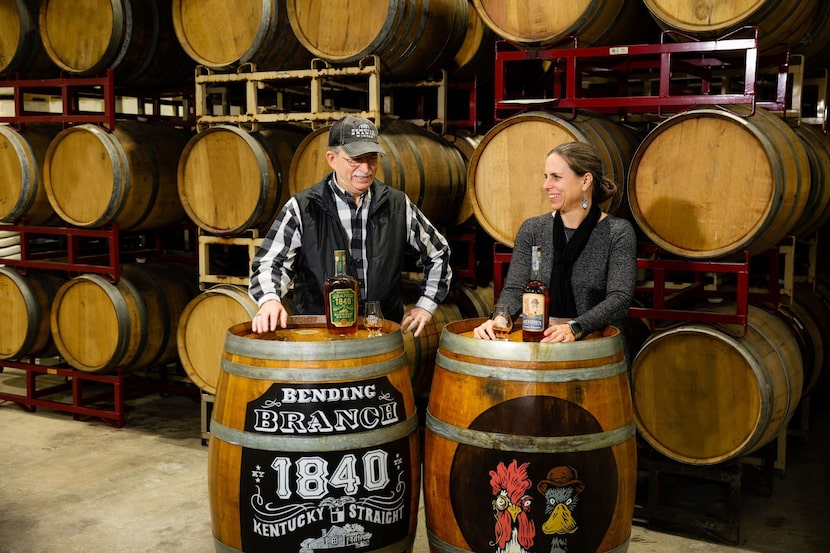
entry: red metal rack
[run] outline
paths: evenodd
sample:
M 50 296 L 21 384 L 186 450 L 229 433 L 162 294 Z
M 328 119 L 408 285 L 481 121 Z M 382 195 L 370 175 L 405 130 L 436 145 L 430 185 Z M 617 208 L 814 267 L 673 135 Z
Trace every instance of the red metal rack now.
M 702 104 L 730 105 L 735 104 L 761 105 L 757 96 L 758 80 L 758 28 L 745 27 L 716 40 L 699 40 L 675 31 L 663 31 L 660 44 L 644 44 L 613 46 L 578 47 L 578 38 L 570 37 L 564 40 L 573 42 L 573 47 L 559 47 L 563 42 L 544 48 L 523 47 L 503 40 L 496 42 L 495 75 L 495 120 L 530 109 L 591 110 L 606 113 L 664 113 L 681 111 Z M 526 91 L 512 94 L 507 90 L 508 84 L 516 80 L 509 75 L 509 65 L 536 59 L 550 66 L 545 71 L 547 86 L 538 98 L 529 97 Z M 767 109 L 778 111 L 785 110 L 789 59 L 784 57 L 769 62 L 777 67 L 775 98 L 761 104 Z M 738 89 L 715 91 L 718 86 L 723 88 L 734 82 Z M 740 36 L 748 33 L 753 35 L 747 39 Z
M 126 423 L 125 408 L 125 375 L 120 369 L 114 374 L 97 374 L 87 373 L 64 367 L 38 365 L 33 362 L 13 361 L 2 361 L 0 365 L 25 371 L 25 394 L 16 394 L 0 391 L 0 400 L 13 402 L 28 412 L 34 412 L 38 406 L 72 413 L 77 421 L 82 418 L 99 418 L 116 427 L 122 427 Z M 52 383 L 47 386 L 38 388 L 38 378 L 47 375 L 57 376 L 65 379 L 63 383 Z M 93 384 L 103 385 L 111 388 L 111 393 L 97 391 L 94 395 L 84 395 L 87 386 Z M 67 392 L 71 392 L 71 401 L 55 398 L 56 394 L 64 393 L 65 398 Z M 99 405 L 104 402 L 108 403 L 106 407 Z
M 659 320 L 664 325 L 666 321 L 685 322 L 697 322 L 737 326 L 741 331 L 732 333 L 742 336 L 746 334 L 749 301 L 767 305 L 772 309 L 776 309 L 781 299 L 779 280 L 781 276 L 780 257 L 781 251 L 777 248 L 769 250 L 765 255 L 756 256 L 756 261 L 766 258 L 765 286 L 754 289 L 750 287 L 750 255 L 745 251 L 729 258 L 710 260 L 696 260 L 674 257 L 650 245 L 643 250 L 637 260 L 638 269 L 645 272 L 647 284 L 637 286 L 636 295 L 648 306 L 632 306 L 627 316 L 650 320 L 653 328 Z M 493 247 L 493 282 L 494 298 L 498 298 L 502 290 L 506 271 L 512 256 L 512 249 L 496 242 Z M 736 307 L 732 312 L 706 312 L 693 309 L 693 304 L 707 298 L 719 298 Z M 706 290 L 712 278 L 721 278 L 726 275 L 734 275 L 734 283 L 717 285 L 714 290 Z
M 117 225 L 99 229 L 90 229 L 71 227 L 51 227 L 20 225 L 8 225 L 3 228 L 20 233 L 21 260 L 4 259 L 6 265 L 22 268 L 65 271 L 71 274 L 90 273 L 106 275 L 116 282 L 120 279 L 120 261 L 121 253 L 119 241 L 120 232 Z M 46 237 L 61 237 L 65 239 L 66 244 L 50 248 L 38 248 L 34 243 Z M 88 248 L 89 239 L 100 239 L 106 242 L 106 252 L 102 252 L 100 247 L 93 251 Z
M 101 125 L 112 131 L 116 126 L 116 117 L 168 122 L 177 126 L 190 127 L 195 126 L 194 96 L 195 92 L 192 87 L 173 90 L 116 90 L 113 69 L 108 69 L 103 75 L 90 77 L 66 77 L 46 79 L 12 79 L 0 80 L 0 86 L 11 88 L 13 92 L 14 115 L 0 117 L 0 123 L 8 123 L 19 126 L 29 123 L 59 123 L 64 125 L 88 123 Z M 48 110 L 37 110 L 25 105 L 35 96 L 47 99 L 61 98 L 61 113 L 54 113 Z M 138 113 L 117 112 L 117 100 L 135 97 Z M 82 100 L 101 101 L 101 109 L 91 110 L 82 108 Z M 162 116 L 162 106 L 171 106 L 174 111 L 182 110 L 181 116 Z M 146 106 L 152 107 L 148 112 Z
M 110 129 L 115 129 L 116 104 L 113 71 L 109 69 L 103 77 L 78 77 L 42 79 L 8 80 L 1 83 L 13 89 L 14 116 L 0 117 L 0 122 L 16 124 L 35 123 L 59 123 L 63 124 L 94 123 L 103 125 Z M 26 95 L 41 95 L 61 98 L 62 110 L 60 114 L 43 111 L 31 111 L 26 108 Z M 103 101 L 103 112 L 96 112 L 81 110 L 80 103 L 81 98 L 95 98 Z

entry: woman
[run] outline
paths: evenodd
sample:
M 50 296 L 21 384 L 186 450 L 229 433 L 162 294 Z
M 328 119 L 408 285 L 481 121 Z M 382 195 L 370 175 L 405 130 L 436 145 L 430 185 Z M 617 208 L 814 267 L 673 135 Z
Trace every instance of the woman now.
M 620 326 L 634 298 L 637 271 L 636 254 L 636 235 L 629 221 L 602 212 L 599 205 L 616 194 L 617 184 L 603 176 L 601 160 L 593 146 L 578 142 L 563 143 L 552 150 L 546 158 L 544 189 L 548 196 L 553 213 L 530 218 L 523 223 L 517 234 L 508 272 L 498 303 L 507 303 L 514 318 L 521 313 L 523 288 L 530 278 L 532 245 L 540 246 L 542 251 L 540 277 L 550 288 L 550 316 L 560 320 L 545 328 L 543 342 L 572 342 L 608 325 Z M 486 321 L 474 330 L 475 337 L 495 340 L 491 321 Z

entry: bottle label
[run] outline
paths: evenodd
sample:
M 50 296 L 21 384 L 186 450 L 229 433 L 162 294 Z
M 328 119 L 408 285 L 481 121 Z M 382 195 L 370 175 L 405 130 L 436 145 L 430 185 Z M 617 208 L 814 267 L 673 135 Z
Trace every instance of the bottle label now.
M 329 296 L 331 324 L 337 327 L 349 327 L 355 325 L 357 318 L 356 295 L 353 289 L 340 289 L 332 291 Z
M 524 330 L 540 332 L 544 330 L 545 326 L 544 316 L 545 298 L 543 294 L 538 294 L 527 293 L 523 295 L 522 329 Z

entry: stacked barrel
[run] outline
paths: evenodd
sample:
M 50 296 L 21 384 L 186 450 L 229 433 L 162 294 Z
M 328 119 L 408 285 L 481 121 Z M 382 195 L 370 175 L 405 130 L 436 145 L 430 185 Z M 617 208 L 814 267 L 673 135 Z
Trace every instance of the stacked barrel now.
M 16 99 L 0 131 L 2 212 L 0 220 L 19 230 L 20 257 L 4 269 L 3 359 L 33 360 L 56 355 L 78 373 L 134 372 L 176 363 L 176 329 L 181 311 L 197 291 L 193 264 L 162 262 L 156 254 L 131 255 L 129 251 L 152 251 L 150 240 L 179 226 L 185 214 L 176 187 L 176 166 L 189 134 L 184 125 L 165 124 L 142 117 L 139 105 L 115 125 L 101 125 L 93 112 L 115 91 L 96 89 L 87 82 L 108 72 L 119 97 L 134 89 L 156 94 L 191 83 L 194 65 L 176 41 L 168 5 L 163 1 L 73 2 L 30 1 L 2 2 L 4 38 L 18 36 L 18 41 L 2 41 L 4 67 L 0 69 Z M 54 104 L 63 104 L 63 116 L 55 116 Z M 100 265 L 102 254 L 110 260 Z
M 586 551 L 623 551 L 629 538 L 635 483 L 634 425 L 648 446 L 683 465 L 718 465 L 754 453 L 785 432 L 802 399 L 820 390 L 830 362 L 827 269 L 819 254 L 801 260 L 802 250 L 816 251 L 830 218 L 830 145 L 820 110 L 812 122 L 793 116 L 802 106 L 768 108 L 755 104 L 767 79 L 757 67 L 788 65 L 798 54 L 805 76 L 830 64 L 830 3 L 817 0 L 738 3 L 655 0 L 591 0 L 576 2 L 477 0 L 114 0 L 0 0 L 0 46 L 0 76 L 13 84 L 33 79 L 83 80 L 109 74 L 122 97 L 175 90 L 193 100 L 196 118 L 164 123 L 122 113 L 110 127 L 74 114 L 58 123 L 17 116 L 0 128 L 0 222 L 26 228 L 118 229 L 114 236 L 141 236 L 187 225 L 196 226 L 196 256 L 186 266 L 120 257 L 117 275 L 36 269 L 32 258 L 1 268 L 0 359 L 58 355 L 77 371 L 100 373 L 178 363 L 206 398 L 222 387 L 225 339 L 231 326 L 240 332 L 258 309 L 247 293 L 250 264 L 267 230 L 291 194 L 317 183 L 330 169 L 324 159 L 330 123 L 349 112 L 375 119 L 385 151 L 377 178 L 405 192 L 451 240 L 456 283 L 420 338 L 402 337 L 413 392 L 425 419 L 427 523 L 434 548 L 464 551 L 506 545 L 492 535 L 493 489 L 515 477 L 527 493 L 581 493 L 602 503 L 602 513 L 581 519 L 590 532 L 546 539 Z M 613 328 L 554 371 L 536 366 L 540 359 L 472 349 L 468 319 L 488 316 L 500 290 L 499 274 L 523 220 L 550 211 L 541 186 L 544 158 L 555 145 L 568 141 L 588 142 L 599 151 L 606 174 L 622 186 L 603 210 L 632 220 L 645 251 L 713 268 L 742 256 L 772 280 L 770 253 L 791 237 L 799 255 L 791 301 L 749 305 L 744 328 L 721 324 L 723 314 L 748 301 L 747 288 L 687 306 L 694 320 L 630 319 L 643 335 L 626 367 Z M 709 63 L 723 52 L 708 51 L 689 63 L 684 83 L 658 82 L 657 70 L 625 55 L 629 45 L 687 44 L 750 37 L 752 75 Z M 578 446 L 544 424 L 529 430 L 508 417 L 517 408 L 533 418 L 536 408 L 579 420 L 580 436 L 598 436 L 600 445 Z M 676 89 L 699 98 L 736 87 L 751 99 L 748 104 L 668 104 Z M 244 538 L 235 524 L 222 524 L 217 549 L 267 543 L 266 536 Z M 582 371 L 600 368 L 597 385 L 609 400 L 581 398 Z M 602 103 L 609 88 L 631 90 L 641 85 L 641 105 Z M 548 54 L 591 49 L 593 59 L 577 69 Z M 491 478 L 463 491 L 448 475 L 460 470 Z M 252 367 L 232 366 L 247 383 L 262 363 L 248 345 L 240 340 Z M 605 70 L 582 78 L 573 91 L 563 84 L 567 71 L 590 71 L 592 64 Z M 417 300 L 417 267 L 409 267 L 405 303 Z M 17 234 L 0 229 L 0 249 L 21 247 Z M 451 112 L 442 114 L 443 101 L 463 90 L 473 90 L 469 102 L 448 102 Z M 614 493 L 598 494 L 599 477 L 614 474 Z M 594 98 L 591 108 L 562 108 L 563 100 Z M 411 529 L 407 521 L 399 543 L 383 545 L 407 550 Z M 319 465 L 307 465 L 306 481 L 320 485 Z M 337 476 L 346 488 L 354 467 L 344 466 Z M 363 468 L 371 475 L 382 460 L 370 455 Z M 269 508 L 256 493 L 247 509 Z M 368 85 L 345 80 L 351 75 L 368 75 Z M 645 270 L 639 300 L 649 302 Z M 442 387 L 431 404 L 434 371 Z M 251 429 L 221 427 L 225 437 Z M 535 527 L 547 524 L 534 506 Z M 239 490 L 216 489 L 223 500 Z M 512 506 L 522 512 L 521 493 Z

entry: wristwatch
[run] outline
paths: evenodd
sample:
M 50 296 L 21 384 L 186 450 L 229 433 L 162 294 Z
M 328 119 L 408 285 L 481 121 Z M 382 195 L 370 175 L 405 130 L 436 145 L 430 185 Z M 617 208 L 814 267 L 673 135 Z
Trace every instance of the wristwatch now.
M 567 323 L 569 326 L 571 331 L 574 336 L 575 340 L 579 340 L 583 334 L 583 330 L 581 324 L 575 320 L 571 320 Z

